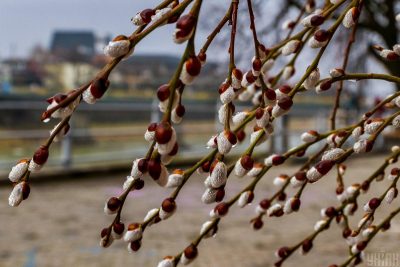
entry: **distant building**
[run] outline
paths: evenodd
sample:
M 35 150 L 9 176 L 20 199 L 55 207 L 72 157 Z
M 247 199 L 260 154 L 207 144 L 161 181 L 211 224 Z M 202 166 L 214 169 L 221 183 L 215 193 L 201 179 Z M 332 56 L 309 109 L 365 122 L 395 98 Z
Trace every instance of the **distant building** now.
M 7 70 L 7 81 L 12 83 L 13 86 L 32 86 L 30 85 L 41 86 L 43 83 L 43 70 L 41 65 L 36 62 L 32 60 L 20 59 L 9 59 L 2 62 L 2 69 Z
M 51 43 L 50 49 L 52 54 L 61 59 L 64 60 L 76 62 L 87 62 L 92 59 L 96 52 L 95 48 L 96 44 L 96 38 L 93 32 L 89 31 L 74 31 L 67 30 L 63 31 L 58 31 L 54 32 Z

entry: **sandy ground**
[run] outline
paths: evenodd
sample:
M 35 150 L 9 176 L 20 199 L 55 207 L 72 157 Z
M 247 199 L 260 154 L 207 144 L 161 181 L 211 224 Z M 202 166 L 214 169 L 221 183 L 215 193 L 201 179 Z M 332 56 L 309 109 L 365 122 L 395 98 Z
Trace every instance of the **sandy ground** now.
M 204 189 L 202 177 L 196 175 L 182 191 L 178 199 L 178 212 L 171 218 L 146 230 L 141 250 L 135 254 L 129 254 L 126 250 L 124 241 L 115 242 L 109 249 L 102 249 L 98 246 L 100 230 L 113 219 L 104 215 L 102 211 L 105 199 L 119 193 L 123 177 L 119 176 L 98 179 L 62 181 L 33 186 L 30 198 L 18 208 L 7 207 L 8 188 L 0 188 L 0 267 L 66 267 L 75 266 L 90 267 L 137 266 L 141 267 L 156 266 L 158 261 L 165 255 L 174 255 L 183 249 L 198 233 L 200 226 L 207 218 L 211 206 L 204 205 L 199 200 Z M 286 245 L 293 245 L 313 231 L 313 225 L 319 218 L 319 210 L 328 205 L 336 205 L 333 176 L 328 176 L 319 182 L 307 187 L 303 196 L 301 212 L 279 218 L 266 219 L 263 230 L 253 232 L 248 222 L 254 215 L 254 204 L 243 209 L 234 207 L 223 220 L 217 236 L 202 242 L 199 248 L 199 258 L 190 265 L 196 267 L 258 267 L 271 266 L 275 260 L 274 253 L 276 248 Z M 326 266 L 330 264 L 343 262 L 347 256 L 347 247 L 344 240 L 340 238 L 340 230 L 334 223 L 329 230 L 317 238 L 313 249 L 307 256 L 293 255 L 284 266 Z M 169 190 L 160 188 L 148 180 L 145 188 L 129 197 L 123 216 L 124 222 L 140 221 L 149 209 L 159 206 L 163 198 L 169 195 Z M 379 234 L 368 249 L 366 253 L 395 253 L 400 258 L 399 242 L 400 238 L 400 218 L 395 218 L 389 232 Z M 382 162 L 383 157 L 359 158 L 351 162 L 346 177 L 346 183 L 361 181 Z M 270 196 L 276 189 L 272 184 L 272 178 L 281 173 L 293 173 L 298 166 L 285 166 L 271 171 L 257 188 L 255 204 L 264 196 Z M 240 179 L 232 178 L 228 186 L 228 198 L 249 182 L 249 178 Z M 388 180 L 374 185 L 369 197 L 378 195 L 385 190 Z M 378 214 L 387 213 L 400 203 L 397 198 L 391 206 L 383 205 Z M 358 220 L 354 218 L 351 225 L 356 225 Z M 376 266 L 365 262 L 364 266 Z M 377 216 L 377 223 L 383 217 Z M 366 201 L 365 195 L 360 204 Z M 357 217 L 361 214 L 359 210 Z

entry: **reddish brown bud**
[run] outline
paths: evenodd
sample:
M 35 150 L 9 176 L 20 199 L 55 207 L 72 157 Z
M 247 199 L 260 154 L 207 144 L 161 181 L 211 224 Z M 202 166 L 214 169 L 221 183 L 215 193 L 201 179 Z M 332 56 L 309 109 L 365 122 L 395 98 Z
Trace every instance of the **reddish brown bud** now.
M 185 65 L 187 73 L 191 75 L 192 76 L 197 76 L 200 74 L 201 68 L 201 63 L 199 59 L 195 56 L 193 56 L 186 60 Z
M 278 249 L 277 253 L 276 253 L 278 257 L 282 258 L 286 258 L 289 254 L 290 250 L 290 248 L 286 247 L 282 247 Z
M 48 158 L 49 154 L 48 147 L 44 146 L 40 146 L 36 151 L 33 156 L 33 161 L 37 164 L 41 165 L 45 164 Z
M 311 25 L 315 27 L 318 26 L 322 25 L 324 22 L 324 17 L 320 15 L 315 15 L 311 17 L 310 21 Z
M 382 230 L 384 231 L 388 230 L 391 226 L 391 225 L 390 221 L 386 221 L 382 226 Z
M 196 246 L 194 244 L 190 244 L 184 251 L 184 254 L 186 258 L 190 260 L 196 258 L 197 254 L 198 256 L 198 251 Z
M 368 203 L 369 207 L 373 210 L 374 210 L 381 204 L 381 200 L 377 198 L 372 198 Z
M 283 164 L 286 159 L 283 155 L 275 155 L 272 159 L 272 165 L 276 166 L 279 165 Z
M 218 189 L 215 199 L 216 202 L 220 202 L 224 199 L 225 195 L 225 189 L 222 187 Z
M 172 156 L 174 156 L 178 153 L 179 147 L 178 143 L 176 142 L 170 153 L 167 155 Z
M 223 202 L 215 206 L 214 211 L 216 213 L 221 216 L 223 216 L 227 214 L 229 210 L 229 205 L 227 203 Z
M 253 75 L 251 71 L 249 71 L 248 73 L 247 71 L 245 78 L 247 81 L 247 82 L 251 84 L 255 82 L 256 81 L 256 77 Z
M 139 159 L 138 166 L 138 170 L 143 173 L 147 172 L 148 168 L 148 160 L 146 159 L 141 159 L 140 161 Z
M 284 97 L 282 97 L 277 103 L 279 107 L 285 110 L 289 110 L 293 104 L 293 102 L 291 98 L 287 96 Z
M 245 170 L 251 170 L 253 167 L 254 161 L 251 157 L 250 155 L 243 155 L 245 156 L 241 157 L 240 163 Z
M 361 189 L 366 192 L 366 190 L 367 192 L 370 186 L 370 181 L 367 180 L 365 181 L 361 184 Z
M 90 91 L 93 96 L 98 99 L 102 97 L 108 88 L 110 83 L 106 78 L 97 78 L 91 83 L 90 87 Z
M 179 33 L 180 36 L 178 37 L 184 37 L 191 33 L 196 23 L 196 19 L 193 15 L 189 13 L 189 14 L 181 16 L 178 20 L 176 26 L 176 28 L 180 30 L 177 34 Z
M 399 55 L 394 52 L 391 52 L 387 54 L 386 57 L 387 60 L 392 61 L 398 60 L 400 58 Z
M 236 136 L 238 140 L 238 142 L 242 142 L 245 138 L 246 134 L 245 134 L 244 130 L 239 130 L 236 134 Z
M 141 246 L 141 242 L 140 240 L 136 240 L 136 241 L 130 243 L 130 249 L 133 251 L 137 251 L 139 250 Z
M 269 208 L 271 204 L 270 200 L 266 199 L 262 199 L 264 200 L 261 200 L 259 204 L 262 208 L 266 210 L 267 209 Z
M 324 175 L 328 173 L 330 171 L 334 164 L 334 161 L 328 160 L 323 160 L 321 161 L 315 165 L 316 170 L 321 174 Z
M 125 226 L 123 223 L 119 222 L 115 222 L 113 225 L 113 230 L 116 234 L 120 235 L 124 232 Z
M 390 172 L 391 175 L 396 176 L 400 174 L 400 169 L 395 167 L 396 168 L 392 168 Z
M 140 179 L 135 179 L 133 183 L 133 188 L 136 190 L 141 190 L 144 186 L 144 180 Z
M 163 201 L 161 206 L 163 211 L 167 212 L 168 213 L 173 212 L 175 210 L 176 206 L 175 200 L 172 198 L 168 198 Z
M 295 198 L 293 199 L 292 199 L 291 203 L 291 207 L 293 211 L 298 211 L 301 205 L 301 200 L 299 198 Z
M 221 94 L 225 92 L 230 86 L 229 84 L 224 82 L 224 83 L 221 84 L 218 90 L 218 93 Z
M 161 102 L 167 100 L 169 98 L 170 94 L 169 86 L 168 84 L 164 84 L 160 86 L 157 91 L 157 96 L 158 98 Z
M 206 53 L 205 53 L 201 51 L 200 52 L 198 55 L 198 57 L 201 62 L 205 62 L 207 58 Z
M 312 240 L 308 239 L 307 239 L 303 241 L 302 246 L 302 250 L 306 253 L 310 251 L 312 249 L 313 245 Z
M 330 36 L 330 33 L 328 31 L 321 29 L 319 30 L 317 30 L 314 34 L 314 38 L 319 42 L 324 42 L 328 40 Z
M 161 165 L 159 161 L 154 159 L 152 159 L 148 161 L 148 170 L 149 174 L 154 180 L 158 180 L 160 176 L 161 172 Z
M 172 134 L 173 133 L 171 125 L 167 122 L 162 122 L 158 124 L 155 133 L 155 139 L 157 143 L 161 144 L 165 144 L 169 142 L 171 140 Z
M 329 90 L 331 88 L 332 82 L 329 78 L 328 80 L 326 80 L 320 83 L 319 88 L 323 91 Z
M 361 251 L 364 250 L 368 243 L 367 241 L 362 241 L 358 243 L 357 242 L 356 248 L 357 246 L 357 250 Z
M 332 207 L 328 207 L 325 211 L 325 215 L 329 218 L 331 218 L 337 215 L 337 212 L 335 208 L 331 206 Z
M 293 89 L 288 85 L 283 85 L 279 87 L 279 91 L 283 93 L 283 94 L 287 94 Z
M 265 45 L 261 44 L 260 43 L 258 47 L 259 49 L 259 50 L 263 52 L 267 55 L 269 54 L 270 50 L 265 47 Z
M 204 172 L 208 172 L 210 171 L 211 163 L 210 161 L 207 161 L 203 163 L 201 167 Z
M 262 66 L 262 62 L 259 58 L 255 58 L 252 63 L 252 66 L 255 71 L 260 71 Z
M 154 14 L 155 16 L 155 11 L 152 9 L 144 9 L 144 10 L 140 12 L 140 16 L 145 24 L 147 24 L 151 22 L 151 18 Z
M 262 228 L 263 226 L 263 222 L 261 218 L 259 217 L 253 219 L 249 222 L 253 225 L 253 228 L 254 230 L 258 230 Z
M 265 90 L 264 94 L 267 99 L 271 101 L 277 100 L 276 99 L 276 95 L 275 91 L 271 89 L 266 89 L 268 90 Z
M 236 68 L 235 67 L 232 71 L 232 74 L 236 79 L 241 80 L 242 80 L 243 76 L 243 75 L 242 71 Z
M 226 136 L 228 141 L 233 145 L 235 145 L 237 142 L 237 138 L 235 134 L 231 131 L 227 132 L 225 131 Z
M 22 188 L 22 196 L 23 200 L 25 200 L 29 197 L 30 191 L 30 187 L 28 183 L 29 182 L 24 182 Z
M 118 210 L 122 203 L 122 202 L 119 198 L 115 197 L 113 197 L 109 199 L 107 203 L 107 207 L 110 211 L 114 211 Z
M 345 239 L 349 237 L 351 235 L 352 231 L 350 228 L 345 228 L 344 230 L 343 228 L 342 235 L 344 239 L 345 237 Z
M 296 173 L 295 176 L 296 180 L 301 181 L 305 181 L 307 179 L 306 176 L 306 172 L 304 171 L 300 171 Z
M 175 109 L 176 114 L 180 117 L 183 117 L 185 113 L 185 107 L 183 105 L 179 104 Z
M 110 232 L 110 228 L 106 227 L 108 228 L 103 228 L 101 232 L 101 238 L 103 238 L 110 235 L 111 231 Z
M 147 129 L 150 133 L 151 132 L 155 131 L 157 127 L 157 123 L 153 123 L 149 124 L 149 125 Z
M 258 108 L 257 109 L 255 113 L 255 115 L 256 119 L 260 119 L 263 115 L 264 113 L 264 109 L 260 107 Z

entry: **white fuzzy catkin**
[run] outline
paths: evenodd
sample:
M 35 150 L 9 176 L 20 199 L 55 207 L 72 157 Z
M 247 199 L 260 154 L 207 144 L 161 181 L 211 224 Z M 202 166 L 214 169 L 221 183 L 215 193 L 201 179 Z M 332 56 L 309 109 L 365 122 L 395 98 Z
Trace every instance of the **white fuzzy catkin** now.
M 174 259 L 172 258 L 167 258 L 165 259 L 164 259 L 158 263 L 157 267 L 175 267 Z
M 205 204 L 210 204 L 215 202 L 216 201 L 216 197 L 218 192 L 218 189 L 211 188 L 207 188 L 203 194 L 201 198 L 202 202 Z
M 13 207 L 15 207 L 19 205 L 22 202 L 23 198 L 23 187 L 25 186 L 25 182 L 22 182 L 15 185 L 9 196 L 9 205 Z
M 192 75 L 188 73 L 186 66 L 184 65 L 180 74 L 180 80 L 181 80 L 183 84 L 187 85 L 191 85 L 194 81 L 197 76 L 192 76 Z
M 320 220 L 316 222 L 314 226 L 314 230 L 317 231 L 319 231 L 325 228 L 327 224 L 327 221 L 325 220 Z
M 396 197 L 397 191 L 395 187 L 391 187 L 393 188 L 390 188 L 387 192 L 385 196 L 385 199 L 386 203 L 391 204 L 395 197 Z
M 313 70 L 304 82 L 303 85 L 306 90 L 309 90 L 314 89 L 320 78 L 320 73 L 318 68 L 314 69 L 316 70 Z
M 26 160 L 24 160 L 13 166 L 8 176 L 9 180 L 14 183 L 19 182 L 19 181 L 26 172 L 28 169 L 29 162 Z
M 232 118 L 233 126 L 237 126 L 244 122 L 245 119 L 247 118 L 248 114 L 247 112 L 237 112 Z
M 292 66 L 287 66 L 283 69 L 282 78 L 283 80 L 287 80 L 291 78 L 294 75 L 295 71 L 294 67 Z
M 356 7 L 352 7 L 354 8 L 349 9 L 345 15 L 345 17 L 343 19 L 342 23 L 344 27 L 349 28 L 353 27 L 356 23 L 356 21 L 353 15 L 353 11 L 358 8 Z
M 297 40 L 292 40 L 288 42 L 287 42 L 282 48 L 281 52 L 283 56 L 287 56 L 291 54 L 296 52 L 301 45 L 301 41 Z
M 145 217 L 144 217 L 143 221 L 147 221 L 151 218 L 153 218 L 154 221 L 155 216 L 159 213 L 159 209 L 158 208 L 154 208 L 154 209 L 149 210 Z
M 246 206 L 246 205 L 250 203 L 248 202 L 250 197 L 252 193 L 251 191 L 245 191 L 247 192 L 243 192 L 240 196 L 238 202 L 238 206 L 242 208 Z
M 306 143 L 310 143 L 316 141 L 318 137 L 318 134 L 313 132 L 307 131 L 309 132 L 304 132 L 301 136 L 301 140 Z
M 247 174 L 247 176 L 254 177 L 256 177 L 262 170 L 262 166 L 253 166 L 253 167 Z
M 115 58 L 123 56 L 128 54 L 130 47 L 130 41 L 128 40 L 121 40 L 117 41 L 110 41 L 106 47 L 104 49 L 104 54 L 107 56 Z
M 230 152 L 233 145 L 234 144 L 231 144 L 227 137 L 227 136 L 226 132 L 221 132 L 217 137 L 217 144 L 218 152 L 223 155 L 227 154 Z
M 169 175 L 168 180 L 166 186 L 168 188 L 173 188 L 177 187 L 181 185 L 184 179 L 184 177 L 182 173 L 173 173 Z
M 400 128 L 400 115 L 396 116 L 392 121 L 392 125 L 396 128 Z
M 353 130 L 351 136 L 352 134 L 352 136 L 355 140 L 359 140 L 360 137 L 363 133 L 363 128 L 360 126 L 357 127 L 353 129 L 355 130 Z
M 281 209 L 282 209 L 282 205 L 278 203 L 276 203 L 273 205 L 269 208 L 268 208 L 266 212 L 268 216 L 271 216 L 276 212 Z
M 333 148 L 329 150 L 327 150 L 324 154 L 323 153 L 322 160 L 336 160 L 346 152 L 341 148 Z
M 236 161 L 235 165 L 234 170 L 235 175 L 239 177 L 243 177 L 248 171 L 242 166 L 241 162 L 241 158 L 240 158 Z
M 139 225 L 139 227 L 133 230 L 129 230 L 125 233 L 123 238 L 125 242 L 133 242 L 141 239 L 142 237 L 143 232 L 141 227 Z
M 316 49 L 314 48 L 320 48 L 325 46 L 328 42 L 328 40 L 322 42 L 318 41 L 313 37 L 315 36 L 311 37 L 308 43 L 309 47 Z
M 353 145 L 353 149 L 356 154 L 362 153 L 366 152 L 367 146 L 368 141 L 366 139 L 362 139 L 358 141 Z
M 213 223 L 212 221 L 206 221 L 206 222 L 202 224 L 200 232 L 200 235 L 204 235 L 205 238 L 208 238 L 213 236 L 213 231 L 214 233 L 213 229 L 209 229 Z
M 227 168 L 224 162 L 218 162 L 215 166 L 210 176 L 210 182 L 213 188 L 217 188 L 225 184 L 227 177 Z
M 236 95 L 236 94 L 232 86 L 230 86 L 221 94 L 220 95 L 220 99 L 223 104 L 227 104 L 233 101 Z

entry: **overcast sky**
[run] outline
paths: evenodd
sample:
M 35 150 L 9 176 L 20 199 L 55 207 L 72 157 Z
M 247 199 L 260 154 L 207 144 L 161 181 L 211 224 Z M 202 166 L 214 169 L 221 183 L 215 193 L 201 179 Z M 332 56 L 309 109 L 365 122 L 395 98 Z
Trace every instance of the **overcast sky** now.
M 76 29 L 93 30 L 98 36 L 123 34 L 129 35 L 135 29 L 129 19 L 142 9 L 155 6 L 160 0 L 55 0 L 0 0 L 0 58 L 11 56 L 24 56 L 29 54 L 30 50 L 36 43 L 48 48 L 53 30 L 60 29 Z M 172 53 L 176 54 L 184 48 L 173 44 L 171 36 L 172 28 L 159 30 L 144 41 L 136 48 L 136 53 Z

